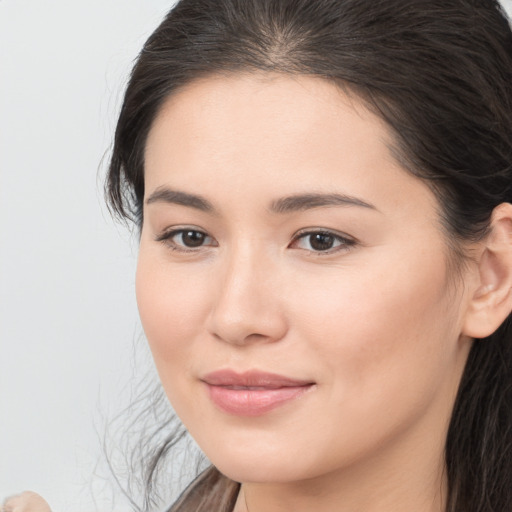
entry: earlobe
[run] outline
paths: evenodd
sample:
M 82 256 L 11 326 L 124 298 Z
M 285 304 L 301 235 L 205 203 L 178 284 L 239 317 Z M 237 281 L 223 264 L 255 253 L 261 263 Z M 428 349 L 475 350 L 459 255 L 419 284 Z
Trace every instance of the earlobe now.
M 494 333 L 512 311 L 512 204 L 504 203 L 494 209 L 491 220 L 490 231 L 483 243 L 478 263 L 478 281 L 469 303 L 463 327 L 463 334 L 473 338 L 484 338 Z

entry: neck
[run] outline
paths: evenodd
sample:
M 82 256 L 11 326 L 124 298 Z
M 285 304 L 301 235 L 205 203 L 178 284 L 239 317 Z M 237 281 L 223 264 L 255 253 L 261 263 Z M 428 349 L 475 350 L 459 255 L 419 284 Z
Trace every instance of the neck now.
M 311 482 L 303 482 L 299 485 L 282 485 L 246 484 L 242 486 L 235 508 L 233 512 L 287 512 L 292 509 L 296 512 L 304 512 L 314 510 L 318 512 L 408 512 L 412 510 L 416 512 L 443 512 L 445 508 L 446 482 L 429 482 L 430 485 L 411 485 L 404 488 L 404 484 L 414 484 L 414 482 L 396 482 L 396 479 L 385 478 L 381 476 L 379 480 L 368 478 L 366 484 L 355 487 L 351 487 L 347 481 L 342 485 L 330 489 Z
M 243 483 L 233 512 L 304 512 L 314 510 L 318 512 L 408 512 L 444 512 L 446 507 L 447 484 L 444 457 L 444 435 L 436 436 L 425 436 L 425 432 L 415 432 L 410 439 L 408 445 L 387 449 L 368 460 L 316 478 L 298 482 L 268 483 Z

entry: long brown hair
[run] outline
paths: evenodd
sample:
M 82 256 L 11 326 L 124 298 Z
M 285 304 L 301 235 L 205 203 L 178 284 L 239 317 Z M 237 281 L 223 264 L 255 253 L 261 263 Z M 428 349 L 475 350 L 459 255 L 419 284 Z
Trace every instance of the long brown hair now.
M 410 172 L 429 182 L 439 199 L 444 224 L 454 255 L 461 257 L 461 241 L 480 238 L 486 231 L 493 208 L 503 202 L 512 202 L 512 36 L 509 23 L 496 0 L 181 0 L 148 39 L 133 69 L 118 122 L 106 188 L 112 211 L 142 225 L 144 186 L 144 151 L 147 134 L 164 100 L 176 90 L 199 77 L 214 73 L 259 70 L 324 77 L 357 95 L 388 124 L 396 139 L 396 156 Z M 446 442 L 446 463 L 449 486 L 447 512 L 503 512 L 512 510 L 512 327 L 509 319 L 492 336 L 473 345 L 460 386 Z M 192 484 L 171 509 L 175 512 L 232 510 L 239 484 L 226 479 L 212 466 Z M 170 434 L 147 466 L 149 488 L 154 471 L 176 436 Z

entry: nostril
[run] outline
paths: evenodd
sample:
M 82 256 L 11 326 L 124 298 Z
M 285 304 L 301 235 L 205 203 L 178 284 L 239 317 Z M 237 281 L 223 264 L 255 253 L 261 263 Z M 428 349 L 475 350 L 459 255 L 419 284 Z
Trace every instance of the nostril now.
M 207 329 L 219 340 L 233 344 L 242 345 L 271 342 L 281 339 L 286 331 L 286 322 L 283 313 L 283 297 L 275 292 L 277 288 L 274 281 L 269 278 L 279 270 L 273 270 L 273 262 L 259 257 L 257 251 L 244 246 L 246 250 L 241 253 L 232 254 L 225 260 L 216 277 L 214 284 L 216 292 L 211 297 L 211 308 L 207 321 Z
M 219 341 L 226 342 L 235 345 L 245 345 L 255 343 L 267 342 L 274 341 L 267 335 L 258 333 L 254 333 L 246 334 L 241 331 L 235 329 L 237 328 L 233 328 L 229 330 L 225 330 L 221 333 L 217 332 L 213 332 L 213 336 Z
M 278 311 L 274 310 L 271 314 L 264 315 L 262 314 L 251 316 L 232 318 L 228 319 L 219 315 L 213 315 L 209 323 L 209 330 L 216 340 L 228 343 L 241 346 L 258 343 L 266 343 L 278 341 L 283 338 L 287 330 L 284 318 Z

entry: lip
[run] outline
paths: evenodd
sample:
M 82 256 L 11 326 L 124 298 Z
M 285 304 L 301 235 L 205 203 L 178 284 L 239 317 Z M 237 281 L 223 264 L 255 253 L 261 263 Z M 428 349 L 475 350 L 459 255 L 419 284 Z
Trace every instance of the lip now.
M 296 379 L 276 374 L 253 370 L 241 373 L 229 369 L 216 371 L 205 375 L 201 380 L 205 383 L 210 398 L 217 407 L 230 414 L 242 416 L 259 416 L 269 412 L 301 396 L 313 388 L 315 383 L 308 380 Z

